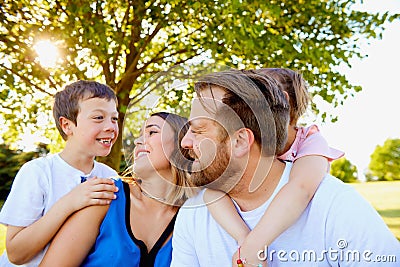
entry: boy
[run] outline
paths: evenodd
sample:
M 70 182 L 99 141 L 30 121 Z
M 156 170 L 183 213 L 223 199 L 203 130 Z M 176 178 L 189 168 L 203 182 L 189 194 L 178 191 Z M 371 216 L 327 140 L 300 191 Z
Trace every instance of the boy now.
M 118 190 L 111 179 L 98 177 L 109 177 L 117 174 L 113 169 L 101 163 L 95 162 L 95 157 L 108 155 L 118 135 L 118 113 L 116 107 L 117 101 L 114 91 L 107 86 L 93 81 L 79 81 L 68 85 L 63 91 L 56 93 L 53 109 L 53 114 L 57 128 L 66 143 L 62 152 L 33 160 L 23 165 L 16 176 L 10 193 L 0 213 L 0 223 L 7 225 L 6 244 L 6 251 L 0 259 L 0 266 L 13 266 L 12 263 L 27 266 L 38 266 L 49 243 L 66 219 L 74 212 L 90 205 L 107 205 L 115 197 L 114 193 Z

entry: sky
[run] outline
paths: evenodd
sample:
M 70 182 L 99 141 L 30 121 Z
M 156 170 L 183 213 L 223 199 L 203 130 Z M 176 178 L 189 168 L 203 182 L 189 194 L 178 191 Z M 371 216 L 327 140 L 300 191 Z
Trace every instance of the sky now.
M 331 146 L 340 149 L 345 152 L 345 157 L 358 167 L 359 173 L 359 179 L 364 179 L 363 174 L 370 161 L 370 156 L 378 145 L 382 145 L 387 138 L 400 138 L 400 84 L 400 49 L 400 20 L 387 24 L 381 40 L 371 40 L 369 45 L 362 46 L 362 52 L 369 56 L 363 59 L 351 60 L 352 69 L 344 68 L 340 70 L 349 80 L 352 84 L 361 85 L 363 90 L 345 101 L 344 105 L 336 108 L 331 113 L 338 116 L 338 121 L 334 123 L 319 123 L 321 132 Z M 400 13 L 400 0 L 369 0 L 356 7 L 361 10 L 373 12 L 380 11 L 388 11 L 392 13 Z

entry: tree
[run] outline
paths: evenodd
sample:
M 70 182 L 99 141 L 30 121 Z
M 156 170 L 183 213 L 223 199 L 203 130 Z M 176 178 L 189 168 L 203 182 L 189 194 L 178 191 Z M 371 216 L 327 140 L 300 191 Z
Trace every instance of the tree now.
M 43 144 L 39 144 L 37 151 L 28 152 L 24 152 L 17 150 L 12 150 L 7 146 L 3 144 L 0 144 L 0 199 L 5 200 L 9 192 L 14 178 L 21 166 L 28 161 L 38 157 L 44 155 L 48 152 Z
M 400 180 L 400 139 L 388 139 L 384 142 L 383 146 L 377 145 L 374 151 L 371 155 L 371 160 L 369 166 L 369 172 L 367 175 L 368 179 L 371 180 L 387 181 Z
M 344 157 L 341 158 L 336 160 L 332 162 L 330 172 L 331 174 L 344 182 L 348 183 L 357 181 L 358 175 L 357 167 L 350 162 L 349 160 Z
M 148 94 L 158 92 L 162 95 L 163 86 L 155 86 L 151 91 L 142 86 L 152 75 L 201 56 L 219 64 L 240 68 L 271 67 L 286 67 L 301 70 L 314 89 L 313 94 L 318 94 L 328 102 L 336 106 L 362 88 L 349 83 L 345 76 L 337 72 L 334 67 L 342 63 L 349 65 L 349 58 L 361 56 L 358 40 L 364 38 L 380 38 L 385 22 L 395 19 L 398 15 L 374 14 L 352 10 L 353 1 L 320 0 L 300 1 L 237 1 L 218 0 L 210 1 L 174 0 L 83 1 L 79 0 L 55 0 L 21 1 L 3 0 L 0 9 L 0 84 L 1 112 L 7 128 L 3 137 L 8 143 L 15 142 L 21 133 L 28 131 L 39 132 L 54 140 L 54 124 L 49 124 L 51 120 L 49 103 L 52 95 L 70 81 L 78 79 L 91 79 L 106 83 L 114 89 L 118 97 L 121 129 L 128 104 L 138 105 Z M 56 67 L 45 67 L 41 65 L 33 48 L 36 42 L 45 39 L 57 45 L 62 58 Z M 118 170 L 122 145 L 121 134 L 110 155 L 103 161 Z M 183 106 L 177 93 L 172 108 Z

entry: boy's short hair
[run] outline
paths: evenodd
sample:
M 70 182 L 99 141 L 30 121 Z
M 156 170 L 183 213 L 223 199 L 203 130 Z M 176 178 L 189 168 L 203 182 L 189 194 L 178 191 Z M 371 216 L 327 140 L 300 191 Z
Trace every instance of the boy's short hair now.
M 59 121 L 60 117 L 64 117 L 72 121 L 76 125 L 77 121 L 77 117 L 79 112 L 79 103 L 80 101 L 92 98 L 100 98 L 108 100 L 108 101 L 113 100 L 117 103 L 117 98 L 114 91 L 108 86 L 94 81 L 79 80 L 66 86 L 64 90 L 56 93 L 54 97 L 53 116 L 55 120 L 56 126 L 61 135 L 64 140 L 67 140 L 67 137 L 62 128 Z

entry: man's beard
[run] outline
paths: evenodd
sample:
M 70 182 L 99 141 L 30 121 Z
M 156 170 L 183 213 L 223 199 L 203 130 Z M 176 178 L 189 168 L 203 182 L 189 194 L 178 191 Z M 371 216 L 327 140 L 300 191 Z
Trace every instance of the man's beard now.
M 241 172 L 240 168 L 238 164 L 234 164 L 231 160 L 226 143 L 222 143 L 217 146 L 215 158 L 210 165 L 204 168 L 202 167 L 200 171 L 194 172 L 191 175 L 191 180 L 195 186 L 203 186 L 207 188 L 218 190 L 228 193 L 237 183 L 241 177 Z

